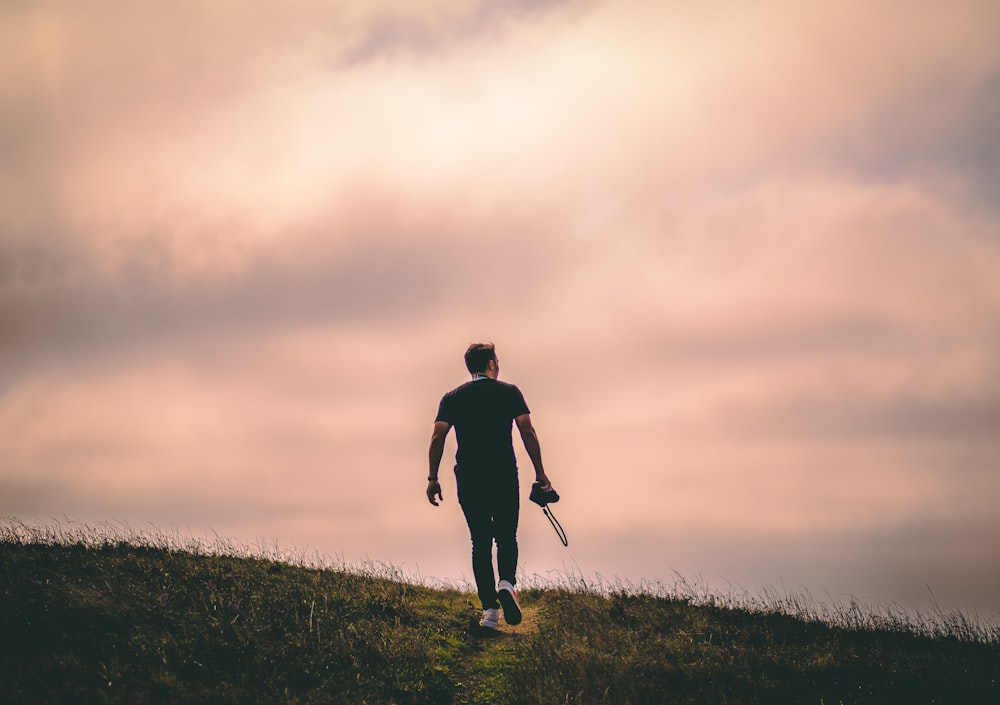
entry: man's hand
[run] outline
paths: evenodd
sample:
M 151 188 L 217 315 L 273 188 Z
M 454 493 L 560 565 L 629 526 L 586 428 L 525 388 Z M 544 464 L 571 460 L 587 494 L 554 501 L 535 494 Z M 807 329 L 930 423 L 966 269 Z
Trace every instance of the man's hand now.
M 443 502 L 443 497 L 440 482 L 436 480 L 428 481 L 426 492 L 429 502 L 434 506 L 439 506 L 439 500 Z

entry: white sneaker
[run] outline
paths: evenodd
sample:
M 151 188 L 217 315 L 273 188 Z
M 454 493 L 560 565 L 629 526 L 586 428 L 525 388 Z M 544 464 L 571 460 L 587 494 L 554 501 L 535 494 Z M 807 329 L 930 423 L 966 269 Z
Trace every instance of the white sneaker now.
M 479 623 L 481 627 L 484 627 L 492 629 L 497 629 L 499 618 L 499 610 L 496 608 L 485 609 L 483 613 L 483 617 Z
M 509 581 L 501 580 L 498 586 L 498 600 L 503 608 L 504 618 L 507 623 L 511 625 L 516 625 L 520 623 L 522 619 L 522 614 L 513 585 Z

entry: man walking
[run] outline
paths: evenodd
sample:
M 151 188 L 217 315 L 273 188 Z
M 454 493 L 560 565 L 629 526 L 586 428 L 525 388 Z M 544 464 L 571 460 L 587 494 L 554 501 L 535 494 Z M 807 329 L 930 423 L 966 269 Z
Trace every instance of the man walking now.
M 543 469 L 539 442 L 523 395 L 516 386 L 498 380 L 499 364 L 493 343 L 473 343 L 465 352 L 465 364 L 473 379 L 445 394 L 440 403 L 430 442 L 427 498 L 434 507 L 443 499 L 438 474 L 447 434 L 454 425 L 458 444 L 455 472 L 459 501 L 471 534 L 473 572 L 483 610 L 481 626 L 493 629 L 497 627 L 501 605 L 506 623 L 517 625 L 522 619 L 515 589 L 518 552 L 516 536 L 519 510 L 519 488 L 516 461 L 512 440 L 512 424 L 516 424 L 535 471 L 536 480 L 547 490 L 551 485 Z M 493 564 L 493 545 L 496 541 L 498 585 Z

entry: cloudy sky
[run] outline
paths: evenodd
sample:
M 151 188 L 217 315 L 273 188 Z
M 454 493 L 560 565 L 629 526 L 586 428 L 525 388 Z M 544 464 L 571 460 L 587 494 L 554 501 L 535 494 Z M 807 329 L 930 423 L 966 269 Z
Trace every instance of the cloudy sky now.
M 440 395 L 466 380 L 461 354 L 474 339 L 496 342 L 504 376 L 526 394 L 571 542 L 564 550 L 532 504 L 522 509 L 522 563 L 525 574 L 560 572 L 671 582 L 677 573 L 719 587 L 808 589 L 816 595 L 926 605 L 929 599 L 988 615 L 1000 610 L 1000 5 L 991 0 L 889 2 L 514 0 L 228 2 L 7 2 L 0 3 L 0 515 L 27 520 L 121 521 L 384 562 L 440 580 L 469 577 L 468 539 L 449 475 L 453 438 L 445 454 L 445 504 L 435 510 L 424 499 L 427 442 Z M 518 444 L 525 492 L 531 467 Z

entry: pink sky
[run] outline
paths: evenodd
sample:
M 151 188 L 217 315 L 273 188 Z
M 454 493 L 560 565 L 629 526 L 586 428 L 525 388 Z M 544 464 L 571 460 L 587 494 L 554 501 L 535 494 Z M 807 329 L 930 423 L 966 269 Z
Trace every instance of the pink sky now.
M 1000 612 L 1000 8 L 995 2 L 690 3 L 529 1 L 469 2 L 116 3 L 95 1 L 0 6 L 0 444 L 0 513 L 28 520 L 124 521 L 386 562 L 444 580 L 469 576 L 468 540 L 450 481 L 436 511 L 423 498 L 429 431 L 440 395 L 466 379 L 460 354 L 473 339 L 497 343 L 504 378 L 519 385 L 528 399 L 572 544 L 564 550 L 531 504 L 521 513 L 524 573 L 573 572 L 672 582 L 676 571 L 722 588 L 775 586 L 924 606 L 929 586 L 940 603 L 987 613 Z

